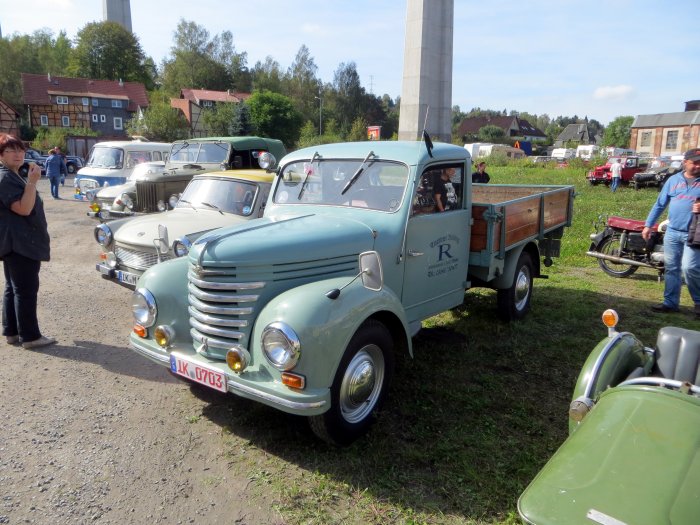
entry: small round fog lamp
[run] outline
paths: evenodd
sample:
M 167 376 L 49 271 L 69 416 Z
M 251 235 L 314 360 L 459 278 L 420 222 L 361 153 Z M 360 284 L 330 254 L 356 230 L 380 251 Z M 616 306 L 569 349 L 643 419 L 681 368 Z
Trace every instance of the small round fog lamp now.
M 154 334 L 154 339 L 158 345 L 163 348 L 167 348 L 171 346 L 175 334 L 173 328 L 167 325 L 160 325 L 155 328 Z
M 100 206 L 97 202 L 93 202 L 90 206 L 90 209 L 94 212 L 99 212 L 100 210 Z
M 105 262 L 109 268 L 113 268 L 112 269 L 116 268 L 117 264 L 117 258 L 115 254 L 115 253 L 110 251 L 105 254 Z
M 226 355 L 226 360 L 228 367 L 236 373 L 240 373 L 244 371 L 248 366 L 250 361 L 250 355 L 248 351 L 242 348 L 237 347 L 229 350 Z
M 157 203 L 157 207 L 158 211 L 162 212 L 167 210 L 167 206 L 166 204 L 163 200 L 159 200 Z

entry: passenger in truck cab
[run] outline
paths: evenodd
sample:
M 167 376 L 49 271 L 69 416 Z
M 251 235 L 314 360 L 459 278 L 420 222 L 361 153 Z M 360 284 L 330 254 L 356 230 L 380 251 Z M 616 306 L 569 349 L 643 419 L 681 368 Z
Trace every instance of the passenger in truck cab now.
M 458 207 L 458 196 L 452 181 L 456 174 L 455 168 L 445 168 L 440 171 L 433 184 L 433 193 L 437 212 L 444 212 Z

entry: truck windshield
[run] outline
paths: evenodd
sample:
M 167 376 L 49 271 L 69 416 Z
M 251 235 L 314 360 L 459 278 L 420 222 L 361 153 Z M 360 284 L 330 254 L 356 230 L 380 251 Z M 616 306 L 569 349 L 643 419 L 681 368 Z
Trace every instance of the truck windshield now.
M 96 146 L 93 149 L 87 162 L 88 167 L 106 168 L 123 169 L 123 162 L 124 152 L 121 148 L 105 147 L 100 147 Z
M 229 145 L 217 142 L 208 142 L 204 143 L 194 142 L 190 143 L 186 142 L 184 143 L 175 143 L 171 149 L 170 162 L 194 163 L 213 163 L 220 164 L 226 161 L 228 155 Z
M 244 216 L 250 215 L 255 207 L 255 201 L 259 188 L 256 183 L 232 179 L 228 180 L 202 178 L 204 179 L 194 179 L 189 183 L 176 207 L 193 208 L 212 208 L 228 213 Z
M 366 164 L 361 177 L 357 177 L 354 183 L 343 192 L 347 185 L 362 163 L 364 159 L 330 160 L 314 159 L 313 163 L 309 161 L 301 161 L 290 163 L 283 168 L 273 201 L 277 204 L 310 204 L 362 208 L 391 212 L 396 211 L 402 203 L 408 179 L 408 166 L 395 162 L 375 160 Z M 304 191 L 300 192 L 303 184 Z

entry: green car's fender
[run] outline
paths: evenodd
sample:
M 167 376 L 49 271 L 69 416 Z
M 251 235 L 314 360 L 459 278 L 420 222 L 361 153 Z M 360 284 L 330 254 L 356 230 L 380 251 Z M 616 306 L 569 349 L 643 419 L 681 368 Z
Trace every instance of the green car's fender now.
M 391 333 L 394 343 L 394 352 L 407 351 L 412 354 L 412 349 L 409 328 L 400 299 L 387 287 L 379 291 L 365 289 L 359 279 L 343 289 L 336 299 L 327 298 L 326 292 L 346 286 L 350 279 L 343 277 L 310 283 L 284 292 L 270 301 L 259 314 L 252 335 L 252 346 L 254 355 L 264 359 L 261 346 L 261 340 L 264 329 L 272 322 L 283 322 L 295 332 L 300 342 L 301 356 L 297 365 L 291 372 L 298 373 L 306 378 L 308 389 L 330 388 L 338 365 L 352 336 L 365 321 L 372 318 L 382 322 Z
M 187 257 L 182 257 L 157 264 L 148 269 L 139 279 L 136 286 L 136 292 L 140 289 L 146 289 L 152 294 L 156 302 L 157 310 L 157 316 L 154 326 L 148 330 L 160 324 L 169 324 L 175 331 L 175 341 L 186 343 L 191 343 L 188 308 L 188 283 L 187 274 L 189 261 Z
M 652 354 L 646 351 L 644 345 L 632 334 L 628 332 L 615 332 L 610 336 L 602 339 L 589 355 L 580 372 L 573 394 L 572 401 L 583 398 L 594 401 L 608 388 L 621 382 L 636 370 L 640 370 L 638 375 L 643 376 L 649 375 L 653 362 Z M 569 418 L 569 432 L 573 433 L 580 424 Z

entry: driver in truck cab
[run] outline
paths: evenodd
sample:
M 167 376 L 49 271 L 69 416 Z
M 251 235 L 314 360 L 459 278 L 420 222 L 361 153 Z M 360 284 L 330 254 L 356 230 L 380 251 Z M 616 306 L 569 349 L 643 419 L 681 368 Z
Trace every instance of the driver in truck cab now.
M 456 172 L 455 168 L 448 168 L 440 170 L 439 175 L 435 179 L 433 187 L 433 193 L 436 205 L 436 209 L 438 212 L 442 212 L 457 208 L 458 206 L 458 198 L 457 193 L 452 181 L 455 176 Z

